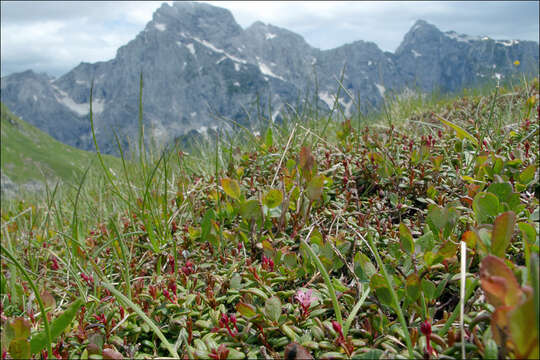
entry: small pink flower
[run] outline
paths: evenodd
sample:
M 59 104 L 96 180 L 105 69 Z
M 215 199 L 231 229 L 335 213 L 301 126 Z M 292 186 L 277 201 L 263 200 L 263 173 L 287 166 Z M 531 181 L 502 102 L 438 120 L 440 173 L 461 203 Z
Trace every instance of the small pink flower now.
M 295 295 L 295 299 L 299 302 L 302 309 L 303 315 L 306 316 L 309 314 L 309 308 L 311 305 L 311 303 L 317 299 L 313 294 L 313 290 L 309 289 L 305 291 L 299 289 Z

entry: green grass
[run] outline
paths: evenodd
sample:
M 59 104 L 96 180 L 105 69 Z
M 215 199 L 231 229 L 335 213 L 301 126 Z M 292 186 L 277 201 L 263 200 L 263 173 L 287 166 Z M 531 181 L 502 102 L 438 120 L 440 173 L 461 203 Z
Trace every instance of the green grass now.
M 5 105 L 1 103 L 1 171 L 16 183 L 22 183 L 34 180 L 39 181 L 60 179 L 71 182 L 79 178 L 83 173 L 86 167 L 96 165 L 95 154 L 66 145 L 60 142 L 14 115 Z M 108 156 L 107 163 L 111 166 L 119 165 L 118 159 Z
M 539 209 L 538 79 L 473 90 L 450 96 L 432 95 L 387 100 L 384 111 L 344 118 L 339 109 L 333 109 L 334 118 L 315 110 L 309 101 L 282 111 L 283 124 L 273 124 L 261 116 L 261 137 L 239 126 L 232 133 L 214 133 L 208 138 L 200 137 L 187 150 L 175 145 L 164 151 L 148 151 L 146 158 L 130 160 L 122 156 L 112 175 L 101 163 L 72 177 L 71 186 L 48 189 L 42 197 L 2 201 L 2 265 L 0 295 L 3 313 L 2 350 L 13 356 L 23 354 L 37 337 L 44 347 L 63 357 L 109 356 L 143 358 L 174 356 L 193 358 L 282 358 L 288 343 L 297 342 L 316 358 L 419 358 L 430 356 L 479 358 L 538 356 L 536 324 L 538 295 Z M 81 298 L 85 307 L 67 325 L 60 314 L 77 308 Z M 38 309 L 45 308 L 51 324 L 50 345 Z M 508 340 L 503 342 L 495 325 L 509 323 Z M 466 263 L 461 264 L 460 241 L 467 242 Z M 80 162 L 96 161 L 96 153 Z M 504 284 L 502 291 L 491 283 Z

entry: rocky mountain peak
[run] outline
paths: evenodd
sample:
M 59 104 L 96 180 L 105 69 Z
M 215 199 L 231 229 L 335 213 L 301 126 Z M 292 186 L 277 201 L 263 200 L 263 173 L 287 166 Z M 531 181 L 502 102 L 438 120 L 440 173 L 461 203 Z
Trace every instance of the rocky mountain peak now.
M 229 10 L 203 3 L 189 2 L 174 2 L 172 6 L 165 3 L 157 10 L 154 12 L 152 21 L 147 24 L 146 30 L 167 33 L 175 32 L 192 34 L 200 38 L 211 41 L 220 41 L 241 34 L 243 30 L 236 22 L 232 14 Z
M 265 40 L 273 40 L 279 37 L 287 39 L 287 41 L 292 41 L 297 44 L 303 44 L 307 45 L 305 39 L 300 35 L 289 30 L 276 26 L 270 24 L 266 24 L 260 21 L 257 21 L 246 29 L 246 34 Z
M 433 46 L 434 44 L 439 42 L 441 38 L 444 34 L 435 26 L 431 24 L 424 20 L 417 20 L 411 28 L 406 34 L 402 42 L 396 51 L 396 55 L 404 51 L 409 51 L 411 47 L 426 46 Z

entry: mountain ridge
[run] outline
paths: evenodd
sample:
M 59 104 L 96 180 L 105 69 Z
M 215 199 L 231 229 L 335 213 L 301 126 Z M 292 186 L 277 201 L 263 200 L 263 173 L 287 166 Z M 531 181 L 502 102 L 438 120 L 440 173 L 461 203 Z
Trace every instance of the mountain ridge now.
M 438 87 L 444 91 L 455 91 L 495 76 L 502 78 L 517 73 L 512 62 L 519 59 L 521 70 L 528 73 L 538 71 L 538 43 L 515 41 L 507 42 L 458 35 L 454 32 L 443 32 L 424 20 L 418 20 L 405 35 L 403 41 L 394 53 L 384 52 L 374 43 L 360 40 L 327 50 L 320 50 L 309 45 L 302 36 L 286 29 L 257 21 L 245 29 L 239 26 L 229 10 L 202 3 L 175 2 L 172 6 L 165 3 L 154 12 L 152 19 L 136 37 L 118 49 L 114 59 L 95 63 L 82 63 L 57 79 L 34 73 L 17 73 L 2 78 L 2 99 L 15 113 L 64 143 L 93 151 L 88 116 L 90 84 L 94 81 L 94 119 L 100 150 L 114 154 L 116 147 L 112 130 L 116 130 L 127 148 L 129 138 L 136 138 L 138 130 L 139 73 L 144 75 L 143 101 L 145 126 L 160 143 L 167 143 L 194 130 L 200 132 L 210 128 L 229 126 L 215 120 L 219 114 L 251 128 L 250 120 L 258 105 L 265 113 L 271 104 L 275 107 L 263 115 L 275 121 L 286 103 L 294 103 L 300 94 L 314 90 L 317 82 L 321 108 L 327 110 L 333 106 L 338 86 L 336 79 L 345 68 L 343 86 L 353 94 L 361 94 L 361 110 L 379 107 L 388 91 L 399 92 L 408 87 L 416 87 L 427 93 Z M 343 97 L 340 102 L 346 115 L 351 115 L 354 101 Z

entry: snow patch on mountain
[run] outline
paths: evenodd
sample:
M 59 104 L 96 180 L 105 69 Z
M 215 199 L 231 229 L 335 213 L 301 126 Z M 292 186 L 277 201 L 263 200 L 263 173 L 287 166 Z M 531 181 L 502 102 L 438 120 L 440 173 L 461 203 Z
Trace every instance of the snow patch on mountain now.
M 376 83 L 375 84 L 375 85 L 377 88 L 382 98 L 383 97 L 384 97 L 385 90 L 386 90 L 384 86 L 380 84 Z
M 237 62 L 241 63 L 246 65 L 247 61 L 238 58 L 228 53 L 223 50 L 216 47 L 211 43 L 205 40 L 202 40 L 196 37 L 192 37 L 193 39 L 211 50 L 215 52 L 223 54 L 227 57 L 236 62 Z
M 271 76 L 272 77 L 277 78 L 283 81 L 287 81 L 284 78 L 278 75 L 274 74 L 270 68 L 264 63 L 259 61 L 258 63 L 260 71 L 265 75 Z
M 507 41 L 496 41 L 496 44 L 500 44 L 506 46 L 511 46 L 516 45 L 520 42 L 517 40 L 509 40 Z
M 166 30 L 166 25 L 161 23 L 155 23 L 154 26 L 156 29 L 162 32 Z
M 84 116 L 89 114 L 90 103 L 77 103 L 65 92 L 56 86 L 52 85 L 53 89 L 58 93 L 55 96 L 56 100 L 63 105 L 80 116 Z M 96 114 L 102 113 L 105 107 L 104 104 L 105 103 L 103 99 L 95 99 L 92 104 L 92 112 Z
M 486 40 L 476 36 L 471 36 L 463 34 L 459 34 L 454 31 L 449 31 L 443 34 L 446 36 L 457 41 L 462 42 L 468 43 L 472 41 Z
M 186 47 L 187 47 L 191 54 L 195 56 L 196 52 L 193 44 L 191 43 L 187 44 Z

